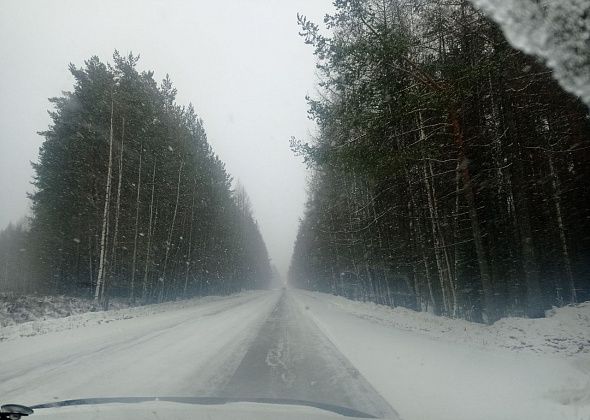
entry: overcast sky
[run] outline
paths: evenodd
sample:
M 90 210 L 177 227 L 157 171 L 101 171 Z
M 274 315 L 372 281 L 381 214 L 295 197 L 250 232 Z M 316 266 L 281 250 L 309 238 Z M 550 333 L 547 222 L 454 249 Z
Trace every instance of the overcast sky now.
M 66 68 L 70 62 L 79 66 L 94 54 L 104 61 L 110 60 L 115 48 L 123 54 L 131 51 L 141 56 L 139 70 L 152 69 L 158 81 L 169 73 L 178 90 L 177 101 L 182 104 L 193 103 L 198 113 L 204 120 L 209 140 L 233 177 L 243 183 L 249 194 L 272 260 L 284 274 L 287 270 L 299 220 L 305 199 L 306 170 L 300 159 L 294 157 L 289 148 L 290 136 L 305 138 L 313 134 L 314 124 L 307 119 L 305 95 L 315 91 L 316 76 L 312 49 L 304 44 L 298 34 L 296 15 L 299 11 L 319 23 L 331 8 L 331 0 L 185 0 L 100 0 L 93 1 L 71 0 L 0 0 L 0 227 L 19 219 L 28 211 L 27 191 L 31 191 L 31 161 L 36 161 L 42 138 L 35 133 L 49 125 L 47 98 L 59 95 L 62 90 L 71 90 L 73 79 Z

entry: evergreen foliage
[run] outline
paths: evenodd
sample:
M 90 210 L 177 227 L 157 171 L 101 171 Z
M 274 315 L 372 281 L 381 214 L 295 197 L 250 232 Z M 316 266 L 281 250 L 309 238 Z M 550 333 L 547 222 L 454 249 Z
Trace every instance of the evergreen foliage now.
M 35 192 L 31 195 L 33 213 L 30 236 L 31 260 L 35 273 L 37 291 L 54 293 L 87 294 L 107 304 L 109 296 L 127 296 L 132 300 L 148 302 L 213 293 L 228 293 L 244 289 L 267 287 L 271 274 L 267 251 L 249 206 L 243 205 L 245 194 L 242 188 L 232 191 L 232 180 L 208 143 L 202 121 L 198 118 L 192 105 L 180 106 L 175 101 L 176 90 L 168 76 L 159 84 L 153 79 L 153 72 L 139 72 L 136 67 L 139 57 L 114 53 L 114 64 L 105 64 L 93 57 L 81 68 L 69 65 L 75 81 L 74 90 L 51 100 L 55 108 L 51 113 L 52 125 L 42 134 L 45 138 L 35 170 Z
M 587 108 L 576 98 L 562 91 L 546 67 L 509 46 L 498 28 L 464 0 L 458 2 L 445 0 L 336 0 L 336 12 L 325 19 L 328 35 L 303 16 L 299 16 L 302 38 L 314 48 L 320 79 L 318 96 L 309 100 L 309 113 L 319 126 L 319 137 L 309 144 L 293 138 L 292 147 L 313 169 L 306 212 L 300 226 L 288 281 L 295 286 L 481 321 L 492 322 L 505 314 L 541 317 L 545 308 L 590 298 L 590 189 L 586 188 L 590 173 L 590 127 Z

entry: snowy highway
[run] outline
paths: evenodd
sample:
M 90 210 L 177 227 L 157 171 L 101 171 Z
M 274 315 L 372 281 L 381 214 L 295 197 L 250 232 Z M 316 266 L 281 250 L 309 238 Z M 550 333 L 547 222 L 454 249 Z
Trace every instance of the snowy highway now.
M 326 294 L 294 290 L 246 292 L 230 296 L 202 298 L 141 307 L 76 315 L 66 318 L 41 320 L 0 328 L 0 401 L 35 405 L 59 400 L 110 397 L 213 397 L 247 399 L 301 400 L 343 407 L 384 418 L 453 420 L 531 418 L 542 420 L 590 418 L 590 341 L 588 337 L 590 303 L 558 309 L 539 320 L 512 318 L 490 326 L 350 300 Z
M 120 320 L 0 343 L 0 394 L 5 401 L 33 404 L 69 399 L 97 397 L 158 396 L 210 396 L 214 397 L 296 399 L 346 407 L 381 417 L 396 418 L 396 413 L 320 331 L 291 293 L 283 291 L 270 291 L 244 294 L 144 317 Z
M 251 340 L 276 303 L 277 293 L 262 293 L 227 298 L 149 316 L 89 326 L 22 339 L 1 344 L 0 394 L 6 399 L 17 400 L 30 404 L 45 401 L 95 396 L 176 395 L 198 395 L 215 390 L 240 362 L 239 355 L 245 352 Z
M 292 293 L 283 293 L 236 370 L 222 390 L 222 395 L 227 397 L 268 398 L 283 398 L 317 402 L 352 408 L 382 418 L 397 418 L 397 414 L 324 335 L 296 302 Z

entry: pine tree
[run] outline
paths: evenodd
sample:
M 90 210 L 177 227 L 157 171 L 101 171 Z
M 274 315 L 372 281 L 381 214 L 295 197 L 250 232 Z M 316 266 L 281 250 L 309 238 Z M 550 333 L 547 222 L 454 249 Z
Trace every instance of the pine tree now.
M 75 82 L 73 91 L 51 100 L 56 109 L 51 114 L 53 123 L 43 135 L 45 140 L 41 148 L 39 162 L 34 165 L 36 173 L 31 236 L 37 282 L 51 293 L 87 294 L 90 288 L 95 299 L 107 306 L 110 295 L 135 299 L 140 279 L 142 302 L 159 301 L 203 293 L 228 293 L 265 284 L 270 276 L 270 263 L 256 224 L 249 210 L 246 218 L 231 188 L 231 178 L 208 144 L 204 128 L 192 105 L 184 108 L 175 102 L 176 91 L 168 75 L 159 85 L 153 78 L 153 72 L 139 72 L 136 68 L 139 58 L 131 54 L 124 56 L 115 51 L 112 64 L 106 65 L 93 56 L 82 68 L 70 66 Z M 251 246 L 236 242 L 236 237 L 243 237 Z M 143 168 L 148 168 L 143 180 Z

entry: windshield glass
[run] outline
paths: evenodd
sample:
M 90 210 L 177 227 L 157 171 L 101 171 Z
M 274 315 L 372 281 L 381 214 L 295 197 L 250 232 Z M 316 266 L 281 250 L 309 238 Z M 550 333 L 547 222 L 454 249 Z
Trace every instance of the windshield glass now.
M 33 0 L 0 0 L 0 404 L 23 404 L 49 417 L 90 412 L 98 418 L 125 417 L 142 408 L 183 418 L 214 417 L 235 405 L 225 418 L 256 411 L 254 418 L 330 418 L 335 416 L 451 420 L 526 418 L 542 420 L 590 418 L 590 4 L 585 0 L 313 0 L 287 1 Z M 124 403 L 125 413 L 107 407 Z

